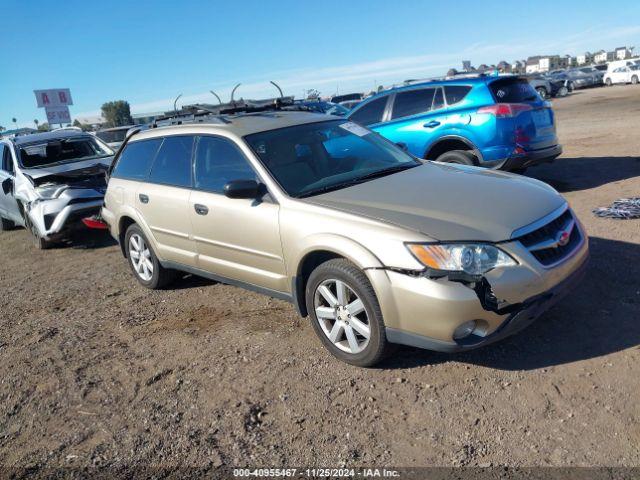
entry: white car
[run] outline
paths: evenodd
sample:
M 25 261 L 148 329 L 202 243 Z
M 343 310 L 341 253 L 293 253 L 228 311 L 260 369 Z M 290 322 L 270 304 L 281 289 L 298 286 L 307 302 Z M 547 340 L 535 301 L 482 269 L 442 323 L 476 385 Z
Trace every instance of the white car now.
M 640 65 L 633 65 L 629 66 L 620 66 L 606 73 L 604 77 L 604 81 L 607 86 L 610 86 L 614 84 L 624 84 L 628 83 L 635 84 L 639 84 L 640 74 Z

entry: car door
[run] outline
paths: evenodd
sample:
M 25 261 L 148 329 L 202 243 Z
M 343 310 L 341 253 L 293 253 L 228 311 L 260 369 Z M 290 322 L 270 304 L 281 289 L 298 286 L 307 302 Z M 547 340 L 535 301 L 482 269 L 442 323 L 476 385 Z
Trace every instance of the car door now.
M 204 135 L 197 138 L 194 159 L 194 186 L 189 203 L 189 214 L 193 227 L 193 234 L 198 254 L 197 264 L 200 269 L 231 279 L 267 289 L 282 292 L 289 291 L 279 231 L 279 205 L 266 193 L 261 199 L 234 199 L 224 196 L 224 185 L 230 181 L 259 179 L 241 149 L 230 139 L 212 135 Z
M 0 143 L 0 182 L 1 186 L 0 191 L 0 215 L 6 219 L 16 222 L 21 223 L 22 220 L 18 204 L 13 194 L 15 177 L 15 164 L 11 149 L 8 144 Z
M 192 184 L 192 158 L 195 137 L 191 135 L 175 135 L 164 138 L 155 156 L 146 181 L 139 183 L 135 197 L 136 209 L 140 212 L 156 243 L 159 257 L 165 260 L 189 266 L 195 266 L 197 253 L 195 243 L 192 237 L 192 228 L 189 212 L 189 200 Z
M 613 71 L 611 75 L 613 83 L 626 83 L 627 81 L 628 70 L 627 67 L 618 67 Z
M 396 143 L 404 144 L 412 154 L 422 157 L 431 143 L 440 136 L 442 130 L 446 124 L 446 111 L 442 87 L 423 87 L 400 91 L 395 94 L 390 107 L 389 121 L 374 129 L 386 138 Z

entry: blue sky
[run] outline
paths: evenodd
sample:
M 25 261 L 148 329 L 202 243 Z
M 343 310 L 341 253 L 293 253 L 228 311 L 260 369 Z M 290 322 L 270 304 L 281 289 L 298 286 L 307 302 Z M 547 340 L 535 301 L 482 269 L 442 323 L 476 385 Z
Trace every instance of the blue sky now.
M 455 1 L 301 0 L 172 1 L 0 0 L 3 23 L 0 33 L 0 43 L 3 53 L 0 71 L 0 126 L 12 128 L 11 117 L 17 117 L 19 126 L 31 125 L 34 118 L 45 121 L 44 111 L 36 108 L 33 89 L 70 87 L 73 98 L 72 117 L 97 113 L 106 100 L 127 99 L 136 113 L 169 109 L 178 93 L 184 95 L 178 104 L 214 100 L 208 92 L 212 88 L 226 100 L 236 82 L 243 82 L 237 94 L 246 98 L 275 94 L 268 80 L 278 81 L 287 94 L 301 96 L 304 88 L 316 88 L 323 94 L 369 90 L 378 84 L 390 84 L 410 78 L 441 74 L 468 58 L 475 65 L 519 58 L 537 54 L 574 54 L 625 45 L 640 45 L 640 3 L 636 0 L 609 2 L 589 2 L 574 0 L 525 2 L 519 1 Z

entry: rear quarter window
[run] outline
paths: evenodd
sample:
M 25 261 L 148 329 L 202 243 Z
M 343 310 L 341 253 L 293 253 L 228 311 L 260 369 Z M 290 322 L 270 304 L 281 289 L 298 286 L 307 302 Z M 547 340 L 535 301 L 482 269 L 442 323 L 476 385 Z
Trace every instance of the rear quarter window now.
M 445 95 L 446 101 L 448 105 L 452 105 L 460 102 L 464 99 L 471 89 L 471 86 L 465 85 L 450 85 L 445 87 Z
M 522 78 L 503 78 L 490 83 L 489 87 L 496 102 L 503 103 L 517 103 L 534 101 L 539 98 L 536 92 L 526 79 Z
M 159 147 L 162 142 L 161 137 L 156 139 L 144 140 L 128 143 L 118 159 L 111 175 L 111 177 L 136 180 L 145 180 L 149 173 L 150 169 Z

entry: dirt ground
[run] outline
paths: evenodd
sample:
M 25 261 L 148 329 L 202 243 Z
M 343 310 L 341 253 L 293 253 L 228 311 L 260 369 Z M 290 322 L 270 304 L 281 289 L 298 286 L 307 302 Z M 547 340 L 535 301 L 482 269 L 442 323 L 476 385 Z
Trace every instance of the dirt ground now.
M 566 196 L 589 232 L 592 260 L 582 287 L 516 337 L 471 353 L 448 355 L 403 347 L 379 369 L 359 369 L 336 361 L 321 346 L 307 320 L 299 318 L 291 305 L 237 288 L 187 276 L 167 291 L 149 292 L 136 283 L 116 245 L 104 236 L 93 235 L 61 248 L 40 252 L 33 249 L 24 229 L 1 233 L 0 237 L 0 466 L 27 467 L 32 473 L 54 467 L 141 466 L 218 468 L 222 465 L 261 467 L 367 465 L 406 467 L 479 465 L 538 466 L 640 466 L 640 220 L 620 221 L 594 218 L 590 210 L 624 196 L 640 196 L 640 86 L 591 89 L 554 102 L 564 154 L 556 163 L 530 169 L 527 174 L 551 184 Z

